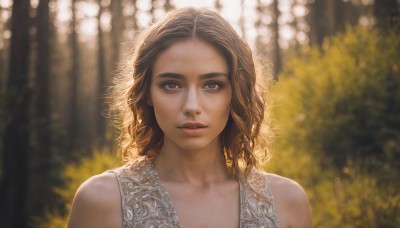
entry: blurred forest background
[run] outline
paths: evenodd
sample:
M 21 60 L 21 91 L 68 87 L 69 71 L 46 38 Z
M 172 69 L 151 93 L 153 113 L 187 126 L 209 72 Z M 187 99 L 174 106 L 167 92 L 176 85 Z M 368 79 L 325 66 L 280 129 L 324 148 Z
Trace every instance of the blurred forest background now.
M 188 5 L 205 6 L 220 12 L 250 44 L 269 73 L 264 76 L 271 79 L 270 87 L 271 109 L 270 118 L 275 137 L 272 147 L 272 158 L 265 169 L 294 179 L 305 187 L 312 205 L 314 227 L 400 227 L 400 24 L 398 0 L 211 0 L 194 1 L 160 0 L 0 0 L 0 223 L 2 227 L 64 227 L 73 196 L 79 184 L 89 177 L 121 164 L 117 155 L 116 133 L 105 115 L 104 97 L 121 62 L 131 53 L 134 41 L 138 34 L 171 9 Z

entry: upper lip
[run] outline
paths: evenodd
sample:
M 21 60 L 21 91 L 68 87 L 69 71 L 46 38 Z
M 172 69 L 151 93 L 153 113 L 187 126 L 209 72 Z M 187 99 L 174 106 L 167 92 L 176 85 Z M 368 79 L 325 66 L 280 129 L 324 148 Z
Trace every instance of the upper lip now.
M 206 125 L 200 122 L 186 122 L 178 126 L 178 128 L 203 128 L 207 127 Z

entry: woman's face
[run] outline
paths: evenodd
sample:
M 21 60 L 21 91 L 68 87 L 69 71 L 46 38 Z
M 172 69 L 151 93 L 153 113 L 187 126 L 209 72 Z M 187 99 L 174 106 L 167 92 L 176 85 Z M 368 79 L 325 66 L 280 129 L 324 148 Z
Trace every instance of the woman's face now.
M 211 45 L 203 41 L 196 39 L 190 39 L 176 42 L 160 54 L 153 65 L 149 104 L 153 106 L 157 122 L 164 134 L 164 146 L 171 145 L 186 150 L 199 150 L 209 148 L 219 145 L 219 136 L 225 127 L 229 116 L 231 98 L 232 94 L 230 82 L 228 76 L 228 66 L 226 61 L 222 55 Z

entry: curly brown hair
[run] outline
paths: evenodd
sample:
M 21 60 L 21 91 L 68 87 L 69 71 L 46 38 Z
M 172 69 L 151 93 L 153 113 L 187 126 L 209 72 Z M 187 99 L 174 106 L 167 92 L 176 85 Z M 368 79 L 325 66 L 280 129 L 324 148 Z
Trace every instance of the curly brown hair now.
M 229 71 L 229 78 L 232 89 L 232 94 L 229 119 L 225 128 L 220 135 L 227 166 L 229 167 L 233 175 L 238 175 L 244 167 L 245 175 L 257 164 L 259 156 L 254 151 L 261 151 L 263 155 L 267 155 L 267 149 L 260 130 L 263 123 L 265 108 L 265 103 L 263 97 L 263 92 L 258 91 L 256 83 L 257 74 L 251 50 L 248 44 L 238 35 L 230 24 L 217 13 L 207 9 L 181 8 L 168 13 L 164 18 L 153 25 L 144 34 L 136 49 L 131 56 L 127 70 L 129 74 L 124 74 L 115 82 L 114 93 L 114 105 L 120 117 L 120 140 L 122 156 L 125 161 L 133 159 L 138 155 L 152 158 L 156 157 L 163 144 L 163 134 L 156 121 L 153 108 L 148 105 L 149 93 L 151 81 L 152 67 L 160 53 L 177 41 L 193 38 L 200 39 L 210 44 L 218 50 L 228 63 Z

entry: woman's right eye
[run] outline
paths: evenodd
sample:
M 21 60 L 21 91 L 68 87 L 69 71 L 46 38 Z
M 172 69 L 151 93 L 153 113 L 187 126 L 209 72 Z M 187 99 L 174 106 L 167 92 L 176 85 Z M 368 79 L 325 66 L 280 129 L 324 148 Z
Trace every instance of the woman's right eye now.
M 178 84 L 174 82 L 165 82 L 167 83 L 163 83 L 162 86 L 164 89 L 169 90 L 174 90 L 180 88 L 179 84 Z

